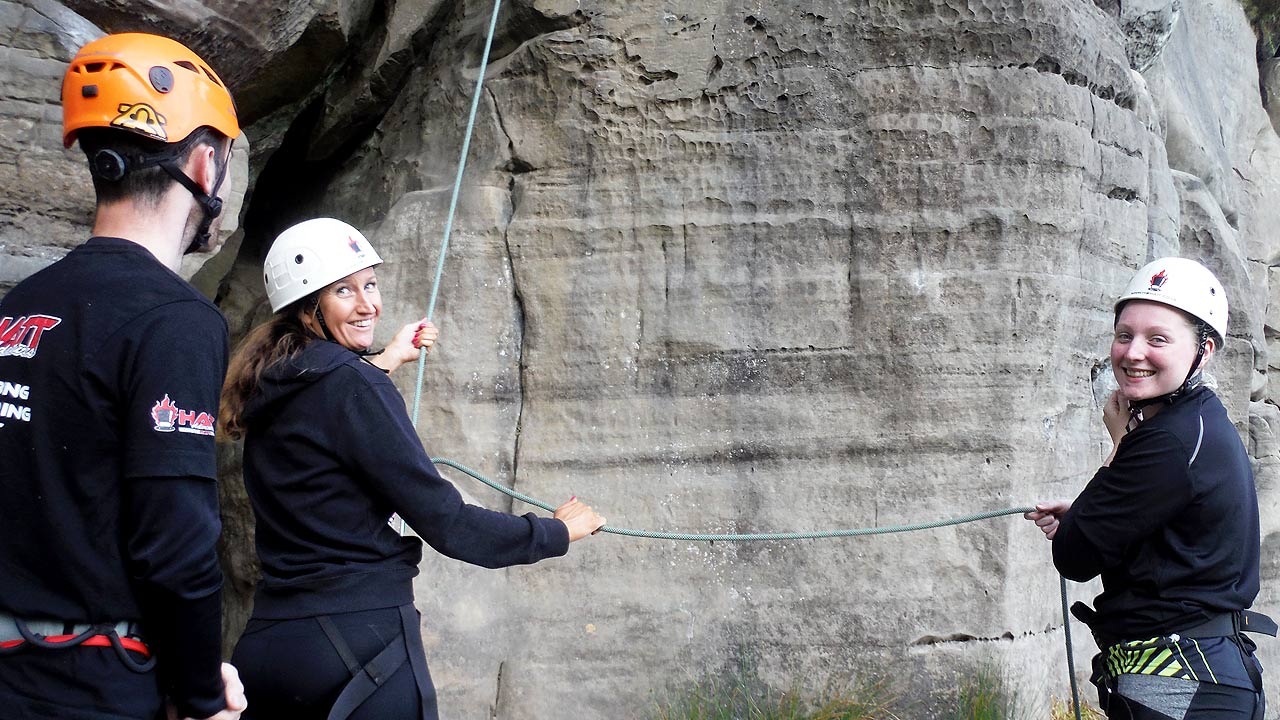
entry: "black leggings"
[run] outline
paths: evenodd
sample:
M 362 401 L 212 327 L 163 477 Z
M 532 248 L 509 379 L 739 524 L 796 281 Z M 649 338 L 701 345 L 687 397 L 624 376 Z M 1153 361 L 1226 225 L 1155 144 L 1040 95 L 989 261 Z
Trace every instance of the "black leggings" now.
M 352 673 L 315 617 L 285 620 L 251 619 L 237 644 L 232 659 L 244 684 L 249 706 L 243 720 L 325 720 L 339 695 L 352 679 Z M 414 636 L 405 639 L 401 611 L 397 607 L 328 615 L 358 663 L 364 665 L 394 642 L 410 655 L 349 717 L 353 720 L 437 720 L 435 693 L 427 672 L 417 623 L 408 629 Z M 421 685 L 413 672 L 415 664 L 426 677 Z

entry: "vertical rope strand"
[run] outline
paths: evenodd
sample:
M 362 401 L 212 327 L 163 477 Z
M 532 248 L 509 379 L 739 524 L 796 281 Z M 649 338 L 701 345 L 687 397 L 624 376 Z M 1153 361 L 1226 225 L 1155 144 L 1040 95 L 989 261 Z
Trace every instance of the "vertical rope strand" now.
M 478 71 L 452 193 L 439 253 L 435 277 L 430 296 L 426 317 L 428 321 L 432 320 L 442 278 L 459 196 L 472 137 L 484 80 L 501 5 L 501 0 L 495 0 Z M 420 347 L 416 382 L 411 417 L 413 425 L 417 428 L 424 380 L 426 349 Z
M 1060 576 L 1061 600 L 1064 625 L 1063 624 L 1066 649 L 1067 661 L 1075 720 L 1081 720 L 1081 712 L 1079 694 L 1077 684 L 1071 631 L 1070 627 L 1071 617 L 1068 605 L 1068 589 L 1066 577 Z

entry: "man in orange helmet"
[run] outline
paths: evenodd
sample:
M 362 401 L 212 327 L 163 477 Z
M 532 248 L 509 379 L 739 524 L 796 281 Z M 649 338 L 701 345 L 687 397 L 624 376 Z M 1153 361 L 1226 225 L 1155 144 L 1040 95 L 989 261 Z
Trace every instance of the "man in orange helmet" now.
M 246 705 L 234 667 L 220 664 L 221 573 L 214 545 L 219 534 L 214 437 L 219 392 L 227 361 L 227 324 L 218 309 L 175 273 L 185 252 L 210 251 L 226 189 L 231 142 L 241 134 L 233 102 L 223 82 L 200 57 L 175 41 L 149 34 L 107 35 L 83 47 L 69 65 L 62 88 L 65 145 L 78 141 L 88 160 L 98 201 L 91 237 L 85 244 L 13 288 L 0 302 L 0 457 L 0 499 L 6 512 L 0 527 L 0 715 L 7 717 L 152 720 L 160 716 L 235 720 Z

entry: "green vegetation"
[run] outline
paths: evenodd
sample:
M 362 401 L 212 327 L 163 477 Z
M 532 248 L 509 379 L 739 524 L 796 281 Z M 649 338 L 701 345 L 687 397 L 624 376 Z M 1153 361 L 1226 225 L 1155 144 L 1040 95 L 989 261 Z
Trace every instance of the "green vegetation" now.
M 655 704 L 649 720 L 909 720 L 921 714 L 903 700 L 901 693 L 886 679 L 866 680 L 809 694 L 794 689 L 784 692 L 776 691 L 760 682 L 745 662 L 727 679 L 703 682 L 673 693 Z M 1026 720 L 1029 716 L 1019 711 L 1016 692 L 1009 688 L 998 669 L 984 667 L 959 683 L 955 691 L 930 703 L 933 709 L 943 708 L 941 715 L 949 720 Z M 1050 720 L 1075 720 L 1070 703 L 1052 698 Z M 1082 710 L 1082 720 L 1106 720 L 1101 712 L 1085 704 Z
M 656 703 L 652 720 L 903 720 L 893 711 L 899 699 L 889 682 L 882 679 L 862 680 L 843 687 L 830 686 L 822 692 L 812 695 L 795 689 L 780 692 L 759 681 L 752 654 L 748 651 L 738 659 L 736 670 L 727 677 L 696 684 L 689 688 L 669 694 L 663 701 Z
M 1280 50 L 1280 0 L 1242 0 L 1242 4 L 1246 14 L 1258 38 L 1257 52 L 1259 61 L 1267 58 L 1279 56 Z
M 1017 706 L 1016 692 L 1008 688 L 1002 674 L 996 669 L 990 666 L 983 666 L 977 673 L 961 682 L 958 688 L 958 696 L 952 716 L 952 720 L 1010 720 L 1015 717 Z
M 1055 697 L 1051 702 L 1051 720 L 1074 720 L 1075 716 L 1070 702 L 1061 700 Z M 1085 703 L 1081 707 L 1082 712 L 1081 715 L 1082 720 L 1105 720 L 1105 714 L 1101 711 Z
M 715 682 L 696 685 L 678 696 L 657 704 L 652 720 L 902 720 L 892 709 L 897 700 L 883 683 L 869 683 L 846 690 L 831 690 L 810 698 L 797 691 L 779 692 L 755 683 L 747 683 L 740 677 L 732 682 L 722 683 Z

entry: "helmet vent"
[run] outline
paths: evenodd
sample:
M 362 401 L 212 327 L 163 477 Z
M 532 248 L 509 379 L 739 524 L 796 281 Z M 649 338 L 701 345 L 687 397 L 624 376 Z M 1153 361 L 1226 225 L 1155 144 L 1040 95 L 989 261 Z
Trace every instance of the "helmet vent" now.
M 111 71 L 124 68 L 125 66 L 119 63 L 113 62 L 109 63 L 105 62 L 86 63 L 76 68 L 75 72 L 92 74 L 107 71 Z
M 201 65 L 201 68 L 204 72 L 208 79 L 216 85 L 221 86 L 223 85 L 221 83 L 210 69 Z
M 189 61 L 183 60 L 176 60 L 174 64 L 194 73 L 198 72 L 196 66 Z
M 300 264 L 304 261 L 303 255 L 299 254 L 295 256 L 294 261 L 296 264 Z
M 99 89 L 97 85 L 86 85 L 81 88 L 82 97 L 87 98 L 92 98 L 97 97 L 99 93 Z

